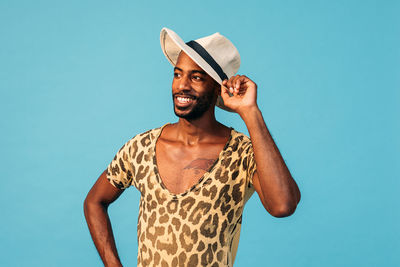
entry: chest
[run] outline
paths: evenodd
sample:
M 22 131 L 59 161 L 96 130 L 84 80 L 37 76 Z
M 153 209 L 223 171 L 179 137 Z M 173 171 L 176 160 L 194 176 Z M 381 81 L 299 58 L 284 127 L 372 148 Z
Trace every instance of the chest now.
M 156 159 L 158 171 L 161 179 L 165 187 L 172 193 L 177 194 L 185 192 L 199 181 L 204 175 L 210 171 L 218 159 L 220 153 L 223 148 L 224 144 L 204 144 L 190 147 L 166 142 L 160 140 L 156 145 Z

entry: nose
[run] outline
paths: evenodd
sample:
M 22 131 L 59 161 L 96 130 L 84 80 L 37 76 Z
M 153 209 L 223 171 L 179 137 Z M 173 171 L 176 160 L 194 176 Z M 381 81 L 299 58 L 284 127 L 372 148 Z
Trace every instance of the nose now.
M 179 84 L 178 88 L 181 90 L 189 90 L 191 89 L 190 84 L 190 80 L 188 76 L 187 75 L 183 75 L 179 80 Z

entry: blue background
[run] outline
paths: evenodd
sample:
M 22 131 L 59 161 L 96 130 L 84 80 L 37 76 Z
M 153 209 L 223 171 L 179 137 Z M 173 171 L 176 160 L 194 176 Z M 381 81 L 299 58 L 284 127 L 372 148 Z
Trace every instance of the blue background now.
M 185 1 L 20 1 L 2 0 L 0 4 L 0 55 L 1 173 L 0 266 L 102 266 L 83 218 L 82 204 L 88 190 L 122 145 L 137 133 L 176 120 L 172 111 L 171 91 L 172 69 L 159 47 L 159 32 L 164 25 L 173 29 L 186 41 L 211 34 L 218 31 L 227 36 L 239 49 L 242 59 L 241 73 L 250 76 L 259 86 L 259 105 L 270 130 L 302 192 L 302 200 L 294 216 L 282 219 L 274 218 L 264 211 L 256 194 L 246 205 L 236 266 L 400 266 L 399 161 L 400 33 L 400 1 L 394 1 Z M 139 193 L 132 187 L 109 209 L 121 258 L 126 266 L 136 266 L 136 222 Z M 217 116 L 220 121 L 241 131 L 247 131 L 238 115 L 218 110 Z

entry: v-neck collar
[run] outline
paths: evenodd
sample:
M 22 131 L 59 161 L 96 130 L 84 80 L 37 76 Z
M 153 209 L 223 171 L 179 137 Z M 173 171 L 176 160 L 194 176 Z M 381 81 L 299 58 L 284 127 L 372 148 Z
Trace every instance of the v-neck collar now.
M 220 160 L 222 156 L 229 146 L 232 140 L 234 130 L 231 126 L 230 129 L 230 135 L 227 142 L 226 143 L 223 148 L 214 162 L 209 168 L 199 179 L 196 183 L 184 191 L 176 194 L 167 189 L 167 188 L 164 184 L 158 169 L 156 153 L 156 145 L 159 138 L 165 126 L 169 125 L 171 123 L 168 123 L 160 127 L 158 132 L 155 137 L 154 144 L 153 154 L 154 170 L 156 176 L 160 186 L 161 186 L 163 190 L 167 191 L 170 196 L 174 199 L 185 196 L 191 192 L 197 187 L 201 184 L 202 184 L 206 177 L 210 175 L 214 170 L 215 167 Z

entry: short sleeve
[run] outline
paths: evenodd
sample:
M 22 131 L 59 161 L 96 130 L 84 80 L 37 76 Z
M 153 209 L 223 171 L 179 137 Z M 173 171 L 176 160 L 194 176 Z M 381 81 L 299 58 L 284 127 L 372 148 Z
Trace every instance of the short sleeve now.
M 248 184 L 252 186 L 253 184 L 253 178 L 254 174 L 256 171 L 256 164 L 253 149 L 251 142 L 249 142 L 245 152 L 246 152 L 247 166 L 247 170 Z
M 107 178 L 112 185 L 120 189 L 125 189 L 129 187 L 133 182 L 134 172 L 130 155 L 132 139 L 123 145 L 117 153 L 114 158 L 108 166 L 107 169 Z
M 244 196 L 244 203 L 246 203 L 251 197 L 255 191 L 255 189 L 253 185 L 253 178 L 254 174 L 256 171 L 256 166 L 253 149 L 252 145 L 250 140 L 244 143 L 242 155 L 243 159 L 243 165 L 246 178 L 246 184 Z

